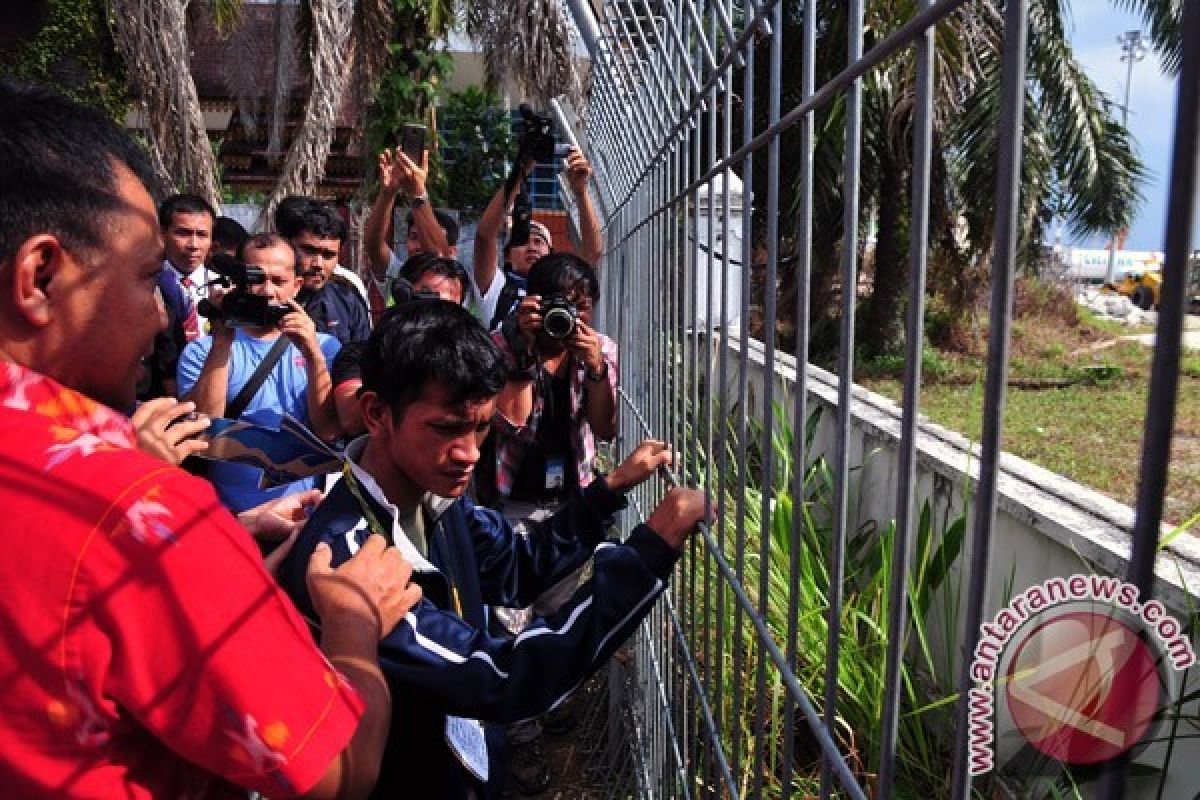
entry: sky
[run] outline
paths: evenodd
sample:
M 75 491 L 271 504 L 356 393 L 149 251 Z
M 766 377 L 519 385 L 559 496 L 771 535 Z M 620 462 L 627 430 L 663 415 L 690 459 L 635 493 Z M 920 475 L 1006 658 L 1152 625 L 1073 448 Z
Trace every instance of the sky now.
M 1171 145 L 1176 106 L 1177 81 L 1163 73 L 1157 55 L 1150 49 L 1144 60 L 1134 64 L 1128 124 L 1149 175 L 1142 191 L 1144 199 L 1125 244 L 1125 250 L 1163 250 Z M 1142 28 L 1144 37 L 1148 34 L 1138 17 L 1125 11 L 1109 0 L 1076 0 L 1071 5 L 1071 18 L 1068 23 L 1076 56 L 1097 86 L 1119 106 L 1123 101 L 1127 64 L 1120 61 L 1121 49 L 1116 37 L 1124 31 Z M 1065 234 L 1065 245 L 1104 247 L 1104 237 L 1094 237 L 1086 241 L 1069 241 L 1069 234 Z

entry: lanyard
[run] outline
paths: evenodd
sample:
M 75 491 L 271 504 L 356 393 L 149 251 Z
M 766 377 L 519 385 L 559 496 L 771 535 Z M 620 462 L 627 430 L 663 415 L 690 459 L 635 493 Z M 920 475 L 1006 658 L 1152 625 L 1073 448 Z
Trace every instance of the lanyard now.
M 372 533 L 379 534 L 390 542 L 391 538 L 388 533 L 379 522 L 370 505 L 363 496 L 360 485 L 350 466 L 350 462 L 348 460 L 343 463 L 343 476 L 348 488 L 355 499 Z
M 357 503 L 372 533 L 378 534 L 391 542 L 391 538 L 379 522 L 370 505 L 362 493 L 361 486 L 350 465 L 348 460 L 343 463 L 343 476 L 347 486 Z M 464 617 L 458 589 L 455 583 L 447 573 L 442 573 L 450 588 L 455 610 L 459 617 Z M 417 513 L 421 513 L 420 508 Z

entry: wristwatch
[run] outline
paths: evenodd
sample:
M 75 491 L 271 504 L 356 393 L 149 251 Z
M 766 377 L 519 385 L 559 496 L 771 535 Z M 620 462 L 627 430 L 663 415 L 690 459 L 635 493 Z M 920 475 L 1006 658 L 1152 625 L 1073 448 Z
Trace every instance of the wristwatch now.
M 413 210 L 418 209 L 428 203 L 429 197 L 427 193 L 410 198 L 409 207 Z

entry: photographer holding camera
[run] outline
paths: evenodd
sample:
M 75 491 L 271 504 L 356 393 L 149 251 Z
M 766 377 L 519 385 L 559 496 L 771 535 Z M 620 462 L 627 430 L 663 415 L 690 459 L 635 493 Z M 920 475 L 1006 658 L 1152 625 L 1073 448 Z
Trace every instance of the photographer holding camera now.
M 499 397 L 492 436 L 487 442 L 475 486 L 481 503 L 501 512 L 518 533 L 528 535 L 533 525 L 555 513 L 572 493 L 590 485 L 595 478 L 596 437 L 610 441 L 616 434 L 617 347 L 614 341 L 590 328 L 594 306 L 599 297 L 599 285 L 594 268 L 576 255 L 556 253 L 538 259 L 529 272 L 527 294 L 493 337 L 500 346 L 509 367 L 507 382 Z M 527 793 L 537 793 L 548 785 L 548 772 L 541 752 L 541 721 L 533 720 L 509 727 L 513 780 Z M 527 609 L 494 609 L 494 616 L 511 636 L 521 633 L 534 617 L 555 611 L 579 586 L 578 570 L 564 577 Z M 566 716 L 553 721 L 568 724 Z
M 548 117 L 537 115 L 526 105 L 521 105 L 524 128 L 513 172 L 504 186 L 496 192 L 479 221 L 476 233 L 474 255 L 474 278 L 482 320 L 489 330 L 495 330 L 512 311 L 525 291 L 526 278 L 533 263 L 551 252 L 554 243 L 546 226 L 532 219 L 532 207 L 522 191 L 523 184 L 538 162 L 552 162 L 555 154 L 553 123 Z M 603 253 L 603 241 L 599 221 L 586 187 L 593 169 L 579 150 L 572 148 L 566 154 L 567 180 L 578 206 L 581 237 L 579 256 L 594 267 Z M 503 271 L 498 268 L 497 241 L 509 212 L 513 214 L 513 223 L 503 250 Z
M 331 377 L 327 368 L 341 347 L 336 337 L 317 332 L 314 321 L 295 300 L 304 280 L 298 272 L 296 251 L 278 234 L 259 234 L 249 239 L 241 249 L 242 264 L 225 267 L 236 287 L 215 299 L 210 295 L 209 313 L 214 333 L 189 344 L 180 358 L 177 381 L 182 398 L 194 401 L 198 412 L 215 417 L 239 418 L 268 427 L 277 427 L 286 413 L 309 427 L 320 438 L 331 441 L 341 435 L 333 400 Z M 222 502 L 236 513 L 268 500 L 314 487 L 313 478 L 266 489 L 259 489 L 260 469 L 242 464 L 215 461 L 208 472 Z

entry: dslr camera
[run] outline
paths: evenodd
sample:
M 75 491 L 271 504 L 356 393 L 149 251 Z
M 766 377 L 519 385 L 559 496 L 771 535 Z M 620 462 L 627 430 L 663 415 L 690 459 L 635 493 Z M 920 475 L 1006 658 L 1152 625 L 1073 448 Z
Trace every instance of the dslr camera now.
M 574 304 L 564 295 L 558 294 L 549 297 L 543 301 L 540 307 L 540 312 L 542 316 L 542 330 L 548 337 L 560 340 L 568 338 L 574 333 L 577 323 L 577 311 Z
M 230 292 L 223 297 L 219 306 L 206 298 L 201 300 L 197 307 L 197 313 L 213 321 L 219 321 L 230 327 L 274 327 L 293 309 L 288 306 L 271 304 L 266 296 L 252 294 L 250 287 L 266 282 L 266 276 L 261 268 L 243 263 L 234 257 L 222 254 L 214 254 L 211 259 L 210 268 L 221 276 L 213 284 L 228 288 L 232 287 Z
M 519 106 L 519 113 L 522 119 L 522 133 L 519 142 L 517 163 L 521 164 L 528 160 L 540 162 L 551 162 L 556 154 L 554 128 L 554 122 L 551 117 L 537 114 L 528 104 L 524 103 Z

